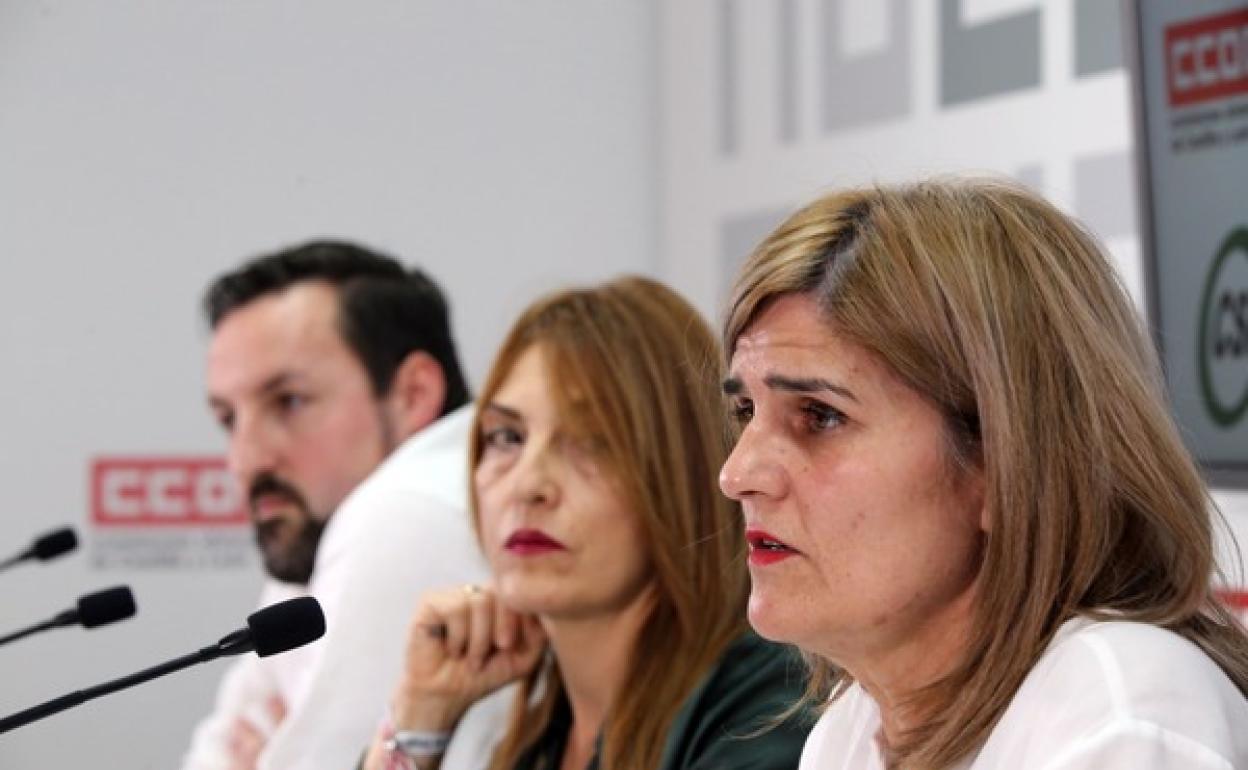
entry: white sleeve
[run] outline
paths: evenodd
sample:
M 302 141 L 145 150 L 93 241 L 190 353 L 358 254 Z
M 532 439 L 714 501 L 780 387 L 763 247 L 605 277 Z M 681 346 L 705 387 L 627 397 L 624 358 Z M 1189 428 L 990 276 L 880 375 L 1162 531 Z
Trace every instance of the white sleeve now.
M 232 726 L 237 718 L 246 717 L 262 732 L 273 727 L 251 717 L 265 712 L 265 705 L 277 692 L 274 684 L 261 665 L 258 658 L 249 655 L 239 659 L 230 666 L 221 682 L 213 712 L 203 719 L 195 728 L 189 749 L 183 760 L 182 770 L 226 770 L 231 767 L 228 743 Z
M 274 729 L 267 705 L 270 699 L 278 694 L 277 684 L 261 660 L 253 655 L 246 655 L 235 660 L 227 670 L 218 689 L 213 711 L 198 724 L 193 733 L 190 746 L 182 761 L 182 770 L 225 770 L 231 766 L 228 743 L 232 726 L 237 718 L 247 718 L 261 733 L 271 733 Z M 271 581 L 265 587 L 257 607 L 263 607 L 294 595 L 291 590 Z
M 400 673 L 408 624 L 420 595 L 430 589 L 483 580 L 487 571 L 464 510 L 432 497 L 415 497 L 412 491 L 376 489 L 346 503 L 354 508 L 337 512 L 355 517 L 349 537 L 316 573 L 311 588 L 327 615 L 327 634 L 310 660 L 297 697 L 287 704 L 288 714 L 260 759 L 259 770 L 342 770 L 356 766 L 371 740 Z

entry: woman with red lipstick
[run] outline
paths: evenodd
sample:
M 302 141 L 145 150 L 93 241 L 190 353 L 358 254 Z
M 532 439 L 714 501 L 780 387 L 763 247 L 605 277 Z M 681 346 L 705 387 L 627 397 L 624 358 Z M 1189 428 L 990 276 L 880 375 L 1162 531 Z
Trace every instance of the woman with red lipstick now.
M 437 767 L 444 742 L 467 707 L 511 681 L 520 680 L 510 726 L 496 749 L 492 770 L 712 770 L 794 768 L 809 723 L 778 719 L 801 695 L 789 652 L 750 633 L 744 617 L 747 583 L 739 508 L 718 493 L 714 478 L 728 450 L 714 374 L 718 349 L 710 330 L 692 307 L 660 283 L 627 277 L 596 288 L 558 293 L 531 306 L 510 330 L 480 394 L 472 449 L 474 509 L 478 533 L 495 575 L 491 586 L 452 589 L 426 597 L 414 617 L 404 676 L 392 699 L 391 724 L 371 750 L 367 767 Z
M 761 244 L 743 268 L 732 295 L 724 336 L 730 371 L 723 387 L 739 424 L 739 437 L 720 477 L 724 492 L 742 503 L 750 550 L 749 619 L 763 637 L 795 643 L 810 656 L 812 701 L 831 700 L 802 753 L 801 770 L 912 768 L 972 770 L 1155 770 L 1248 768 L 1248 634 L 1210 591 L 1216 571 L 1209 495 L 1166 410 L 1154 353 L 1113 270 L 1094 240 L 1056 209 L 1023 189 L 997 182 L 952 181 L 850 191 L 829 196 L 796 213 Z

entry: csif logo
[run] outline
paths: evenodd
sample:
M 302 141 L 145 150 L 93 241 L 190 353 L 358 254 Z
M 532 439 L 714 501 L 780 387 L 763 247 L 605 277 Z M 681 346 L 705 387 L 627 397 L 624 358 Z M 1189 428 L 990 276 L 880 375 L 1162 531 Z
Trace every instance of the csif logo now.
M 1219 248 L 1206 279 L 1200 307 L 1198 350 L 1198 363 L 1201 394 L 1207 412 L 1213 421 L 1222 428 L 1231 428 L 1237 425 L 1248 411 L 1248 228 L 1237 228 L 1227 236 Z

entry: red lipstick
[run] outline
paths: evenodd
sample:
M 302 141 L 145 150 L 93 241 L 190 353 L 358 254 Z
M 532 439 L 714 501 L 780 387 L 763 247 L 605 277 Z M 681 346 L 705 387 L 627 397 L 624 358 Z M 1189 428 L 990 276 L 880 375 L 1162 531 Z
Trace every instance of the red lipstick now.
M 566 550 L 563 544 L 538 529 L 521 529 L 512 533 L 504 543 L 504 549 L 510 553 L 523 556 L 537 555 Z
M 764 530 L 751 528 L 746 530 L 745 535 L 750 550 L 748 559 L 751 565 L 758 566 L 766 566 L 776 563 L 793 556 L 800 555 L 798 551 Z

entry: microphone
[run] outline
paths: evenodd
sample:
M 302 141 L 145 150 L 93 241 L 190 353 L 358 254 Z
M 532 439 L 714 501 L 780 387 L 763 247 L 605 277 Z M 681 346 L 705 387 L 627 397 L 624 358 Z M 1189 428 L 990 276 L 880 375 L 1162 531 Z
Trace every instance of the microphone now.
M 108 624 L 134 616 L 137 608 L 133 595 L 129 587 L 118 586 L 82 596 L 77 600 L 76 607 L 63 611 L 51 619 L 0 638 L 0 646 L 44 630 L 80 624 L 89 629 Z
M 74 550 L 78 544 L 77 536 L 72 528 L 65 527 L 47 533 L 37 538 L 29 548 L 13 557 L 0 563 L 0 570 L 6 569 L 26 560 L 35 559 L 41 561 L 46 561 Z
M 262 658 L 296 648 L 320 638 L 325 633 L 325 619 L 319 604 L 314 598 L 305 596 L 281 602 L 253 613 L 247 618 L 247 627 L 226 635 L 216 643 L 194 652 L 133 674 L 82 690 L 76 691 L 1 719 L 0 734 L 39 720 L 102 696 L 125 689 L 196 664 L 207 662 L 223 656 L 236 655 L 254 650 Z

